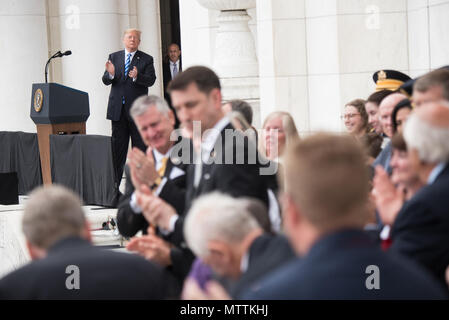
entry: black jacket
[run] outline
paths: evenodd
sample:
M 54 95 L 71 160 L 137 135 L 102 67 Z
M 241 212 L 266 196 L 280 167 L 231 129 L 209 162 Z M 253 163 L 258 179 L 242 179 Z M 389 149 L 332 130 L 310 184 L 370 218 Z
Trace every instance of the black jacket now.
M 151 87 L 154 83 L 156 79 L 155 71 L 152 56 L 138 50 L 134 55 L 129 68 L 129 72 L 136 66 L 138 73 L 136 81 L 124 74 L 125 56 L 125 49 L 114 53 L 110 54 L 108 59 L 114 64 L 115 70 L 115 74 L 112 80 L 109 78 L 109 74 L 106 70 L 103 75 L 102 80 L 105 85 L 112 85 L 109 97 L 107 112 L 107 119 L 117 121 L 120 119 L 123 100 L 125 96 L 125 107 L 128 115 L 133 102 L 137 98 L 148 93 L 148 87 Z
M 9 274 L 0 280 L 0 299 L 159 299 L 172 298 L 174 294 L 169 292 L 167 288 L 174 288 L 171 284 L 173 280 L 164 270 L 152 263 L 134 254 L 119 253 L 93 246 L 86 241 L 79 238 L 67 238 L 58 242 L 51 248 L 45 258 L 33 261 L 19 269 Z M 66 271 L 68 266 L 76 266 L 79 271 L 79 289 L 67 289 L 66 282 L 69 277 L 75 275 L 74 271 Z M 69 279 L 69 283 L 74 284 L 73 280 Z

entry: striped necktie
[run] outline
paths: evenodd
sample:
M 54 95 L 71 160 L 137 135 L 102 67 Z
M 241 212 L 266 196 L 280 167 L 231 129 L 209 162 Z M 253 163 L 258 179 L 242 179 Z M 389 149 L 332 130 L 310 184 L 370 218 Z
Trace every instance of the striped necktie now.
M 131 60 L 131 53 L 128 53 L 127 58 L 125 64 L 124 76 L 125 80 L 128 74 L 129 69 Z M 123 106 L 125 103 L 125 98 L 123 95 L 122 100 Z
M 129 76 L 128 75 L 129 68 L 130 66 L 131 57 L 131 53 L 128 53 L 127 58 L 125 64 L 125 77 Z
M 173 65 L 173 74 L 172 78 L 175 78 L 178 73 L 178 70 L 177 65 L 175 62 Z

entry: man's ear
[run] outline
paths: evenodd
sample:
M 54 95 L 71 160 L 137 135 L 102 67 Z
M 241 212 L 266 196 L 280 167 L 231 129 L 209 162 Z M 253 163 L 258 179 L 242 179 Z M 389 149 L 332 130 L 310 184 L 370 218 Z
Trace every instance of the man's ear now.
M 213 255 L 215 259 L 219 259 L 221 263 L 228 263 L 231 258 L 231 253 L 228 246 L 222 242 L 220 241 L 212 241 L 214 240 L 208 242 L 208 249 L 211 254 L 212 255 Z
M 212 99 L 213 104 L 216 108 L 221 110 L 222 104 L 222 95 L 220 89 L 216 88 L 213 88 L 209 94 L 210 99 Z
M 302 218 L 301 212 L 297 207 L 291 196 L 287 194 L 282 194 L 282 208 L 284 220 L 284 225 L 286 229 L 291 231 L 297 229 L 300 224 L 301 224 Z
M 27 240 L 26 239 L 26 244 L 30 257 L 32 260 L 36 260 L 44 258 L 47 254 L 46 250 L 40 248 L 32 244 Z
M 174 115 L 173 110 L 170 109 L 168 112 L 168 117 L 171 125 L 174 127 L 175 123 L 175 119 Z

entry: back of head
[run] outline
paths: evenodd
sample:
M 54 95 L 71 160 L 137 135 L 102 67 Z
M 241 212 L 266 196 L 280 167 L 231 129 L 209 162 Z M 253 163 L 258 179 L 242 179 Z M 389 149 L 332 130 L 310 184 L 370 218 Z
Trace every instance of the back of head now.
M 432 164 L 449 161 L 449 103 L 445 101 L 435 102 L 425 104 L 411 114 L 405 125 L 403 134 L 409 150 L 413 149 L 417 150 L 419 158 L 422 162 Z
M 80 237 L 86 227 L 86 222 L 81 201 L 74 193 L 61 186 L 53 185 L 51 186 L 39 187 L 32 192 L 29 199 L 26 204 L 25 211 L 23 216 L 22 227 L 25 237 L 32 245 L 46 250 L 59 241 L 68 237 Z
M 288 150 L 285 162 L 285 190 L 309 223 L 322 232 L 336 230 L 349 227 L 361 228 L 367 220 L 366 205 L 368 197 L 369 183 L 369 172 L 367 167 L 363 150 L 359 143 L 352 136 L 341 136 L 322 133 L 307 138 L 294 144 Z
M 251 125 L 253 120 L 253 111 L 251 105 L 245 101 L 236 99 L 237 100 L 232 100 L 228 102 L 232 105 L 231 106 L 233 111 L 240 112 L 244 117 L 247 122 Z
M 208 94 L 214 89 L 221 89 L 220 81 L 218 77 L 214 71 L 206 67 L 202 66 L 193 66 L 179 73 L 169 84 L 167 88 L 167 92 L 171 93 L 173 91 L 184 91 L 190 84 L 195 83 L 199 91 Z
M 417 91 L 420 92 L 425 92 L 435 87 L 442 87 L 442 95 L 445 100 L 449 101 L 449 70 L 444 68 L 441 69 L 438 69 L 428 73 L 417 79 L 413 87 L 413 92 Z
M 216 192 L 199 197 L 193 204 L 186 218 L 184 226 L 184 232 L 186 240 L 189 246 L 195 254 L 201 257 L 207 256 L 208 252 L 207 243 L 212 240 L 221 241 L 230 245 L 235 245 L 240 244 L 247 235 L 254 230 L 260 228 L 259 223 L 249 211 L 248 204 L 246 200 L 232 198 L 231 196 Z

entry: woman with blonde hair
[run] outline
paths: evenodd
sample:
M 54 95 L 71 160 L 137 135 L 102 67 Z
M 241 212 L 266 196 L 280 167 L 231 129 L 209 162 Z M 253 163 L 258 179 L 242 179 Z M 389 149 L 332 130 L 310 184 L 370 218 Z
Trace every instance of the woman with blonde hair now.
M 269 159 L 278 161 L 282 156 L 285 150 L 286 144 L 300 138 L 293 118 L 288 112 L 281 111 L 277 111 L 269 114 L 266 118 L 263 124 L 262 132 L 262 136 L 259 147 L 261 153 Z

